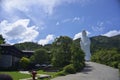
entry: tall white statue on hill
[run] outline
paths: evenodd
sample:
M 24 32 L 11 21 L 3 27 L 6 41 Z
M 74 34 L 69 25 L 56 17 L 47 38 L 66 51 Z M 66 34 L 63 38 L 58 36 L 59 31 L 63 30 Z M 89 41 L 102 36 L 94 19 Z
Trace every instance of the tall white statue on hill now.
M 90 44 L 91 44 L 90 40 L 87 36 L 87 34 L 85 30 L 83 30 L 82 33 L 80 44 L 81 48 L 85 54 L 85 60 L 88 61 L 89 61 L 91 56 L 90 49 Z

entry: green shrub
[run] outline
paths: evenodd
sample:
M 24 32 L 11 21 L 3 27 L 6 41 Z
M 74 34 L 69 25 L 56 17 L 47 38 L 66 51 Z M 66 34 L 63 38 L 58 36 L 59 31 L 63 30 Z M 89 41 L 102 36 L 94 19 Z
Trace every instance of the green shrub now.
M 119 51 L 118 51 L 114 49 L 109 49 L 111 50 L 100 50 L 93 54 L 91 60 L 92 58 L 92 62 L 93 61 L 103 64 L 116 68 L 118 68 L 118 65 L 120 61 L 120 56 Z
M 19 64 L 20 62 L 20 67 L 24 69 L 26 69 L 30 63 L 30 60 L 28 58 L 24 57 L 21 58 Z
M 73 65 L 74 64 L 70 64 L 66 66 L 63 68 L 63 69 L 65 73 L 70 73 L 71 74 L 76 73 L 76 71 Z
M 110 66 L 116 68 L 118 68 L 118 64 L 120 64 L 116 61 L 112 62 L 111 62 Z
M 68 74 L 63 71 L 59 71 L 61 72 L 58 72 L 54 75 L 57 76 L 66 76 L 64 75 Z
M 74 64 L 74 67 L 77 72 L 79 72 L 84 68 L 85 64 L 83 63 L 77 63 L 79 64 Z
M 119 73 L 120 71 L 120 62 L 118 65 Z

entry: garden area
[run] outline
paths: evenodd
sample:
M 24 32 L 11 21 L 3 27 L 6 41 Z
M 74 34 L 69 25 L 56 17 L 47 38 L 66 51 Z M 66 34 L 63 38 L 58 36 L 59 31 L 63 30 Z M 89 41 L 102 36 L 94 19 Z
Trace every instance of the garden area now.
M 23 71 L 23 73 L 19 71 L 0 71 L 0 74 L 6 74 L 10 75 L 13 79 L 14 80 L 20 80 L 28 78 L 32 78 L 32 74 L 28 73 L 28 71 Z M 52 79 L 56 73 L 57 72 L 45 72 L 41 70 L 39 70 L 38 69 L 37 74 L 41 74 L 41 75 L 45 74 L 46 75 L 50 75 Z
M 0 74 L 6 74 L 10 75 L 13 79 L 13 80 L 17 80 L 21 79 L 30 78 L 32 77 L 31 72 L 33 70 L 35 70 L 37 72 L 37 76 L 49 75 L 51 79 L 52 78 L 59 76 L 64 76 L 68 74 L 73 74 L 79 72 L 83 69 L 85 65 L 84 54 L 80 47 L 79 43 L 80 39 L 76 40 L 77 41 L 72 40 L 72 38 L 65 36 L 60 36 L 60 37 L 55 39 L 55 40 L 52 44 L 48 44 L 44 46 L 40 45 L 36 44 L 38 43 L 27 42 L 23 44 L 22 43 L 14 45 L 17 48 L 22 51 L 23 50 L 30 50 L 34 51 L 34 54 L 28 57 L 29 56 L 22 56 L 19 60 L 18 62 L 14 63 L 14 65 L 10 67 L 5 69 L 6 68 L 0 69 Z M 4 51 L 3 52 L 1 47 L 1 55 L 0 55 L 2 58 L 2 55 Z M 4 43 L 5 43 L 3 38 L 1 44 Z M 27 70 L 27 73 L 23 73 L 26 72 Z
M 50 75 L 52 79 L 53 78 L 59 76 L 64 76 L 68 74 L 73 74 L 79 72 L 83 69 L 85 65 L 84 54 L 80 47 L 80 43 L 79 45 L 80 39 L 73 40 L 69 37 L 65 36 L 61 36 L 58 38 L 56 38 L 52 44 L 48 44 L 43 46 L 36 43 L 30 42 L 28 42 L 16 44 L 14 46 L 20 50 L 26 50 L 24 49 L 35 51 L 34 54 L 29 57 L 25 56 L 22 56 L 16 64 L 17 65 L 15 65 L 11 67 L 7 70 L 2 70 L 4 69 L 0 68 L 0 74 L 6 74 L 10 75 L 13 79 L 13 80 L 17 80 L 21 79 L 28 78 L 32 77 L 31 74 L 20 73 L 20 71 L 28 71 L 36 70 L 37 72 L 37 74 L 43 75 Z M 97 38 L 97 37 L 91 39 L 92 43 L 91 47 L 92 55 L 91 59 L 94 63 L 95 62 L 107 65 L 112 67 L 117 68 L 120 70 L 120 50 L 116 47 L 113 45 L 116 43 L 112 44 L 110 40 L 111 45 L 103 45 L 106 43 L 99 43 L 99 38 L 101 39 L 101 35 L 100 37 Z M 0 38 L 0 44 L 4 44 L 5 42 L 1 35 Z M 3 52 L 1 48 L 0 49 L 0 59 L 2 56 L 2 52 Z M 102 37 L 102 38 L 104 42 L 104 37 Z M 109 38 L 107 41 L 109 42 Z M 116 42 L 118 41 L 113 41 Z M 107 42 L 106 44 L 108 44 Z M 116 37 L 115 38 L 116 40 Z

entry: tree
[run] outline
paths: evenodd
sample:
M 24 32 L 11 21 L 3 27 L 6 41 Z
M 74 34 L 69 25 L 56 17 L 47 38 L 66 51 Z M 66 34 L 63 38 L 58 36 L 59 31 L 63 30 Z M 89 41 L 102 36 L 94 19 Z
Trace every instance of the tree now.
M 61 67 L 61 68 L 70 64 L 73 64 L 76 70 L 76 71 L 80 71 L 84 66 L 84 54 L 82 50 L 80 48 L 80 42 L 79 44 L 80 40 L 81 39 L 78 39 L 74 41 L 70 38 L 66 36 L 62 36 L 58 38 L 57 38 L 53 44 L 54 47 L 52 48 L 54 48 L 52 52 L 53 52 L 52 64 L 57 67 Z
M 48 54 L 46 50 L 44 49 L 39 49 L 37 50 L 36 50 L 34 54 L 33 53 L 33 57 L 32 55 L 30 59 L 32 63 L 40 64 L 44 64 L 48 63 Z
M 61 67 L 63 67 L 69 64 L 70 64 L 71 58 L 71 50 L 70 50 L 72 42 L 72 39 L 66 36 L 60 36 L 58 39 L 57 37 L 53 43 L 53 48 L 54 48 L 52 52 L 53 54 L 52 62 L 54 66 Z
M 1 34 L 0 36 L 0 44 L 1 44 L 5 43 L 5 40 Z
M 117 68 L 118 68 L 118 64 L 120 63 L 120 56 L 119 52 L 115 49 L 107 50 L 102 50 L 104 49 L 100 50 L 95 53 L 94 54 L 91 59 L 92 59 L 92 61 L 96 62 L 110 66 Z
M 24 57 L 21 58 L 19 64 L 20 62 L 20 67 L 24 69 L 26 69 L 30 63 L 30 60 L 28 58 Z
M 65 60 L 65 56 L 63 55 L 65 55 L 63 50 L 58 48 L 56 49 L 54 49 L 53 52 L 52 64 L 56 67 L 64 67 L 66 64 Z
M 78 42 L 74 42 L 76 43 L 73 43 L 72 47 L 71 45 L 72 58 L 71 60 L 74 67 L 75 67 L 76 71 L 80 71 L 82 68 L 83 70 L 83 68 L 85 64 L 84 61 L 85 63 L 84 56 L 85 56 L 84 53 L 80 48 L 81 47 L 76 44 Z
M 5 42 L 5 40 L 1 34 L 0 36 L 0 44 L 4 44 Z M 0 55 L 2 51 L 1 46 L 0 45 Z

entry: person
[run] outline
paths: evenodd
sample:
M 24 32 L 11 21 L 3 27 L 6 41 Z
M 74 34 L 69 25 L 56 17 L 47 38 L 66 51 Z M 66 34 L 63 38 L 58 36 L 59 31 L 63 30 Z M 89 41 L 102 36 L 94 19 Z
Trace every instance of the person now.
M 0 80 L 13 80 L 13 79 L 10 75 L 6 74 L 0 74 Z
M 80 44 L 81 48 L 85 54 L 85 59 L 86 61 L 90 61 L 91 54 L 90 51 L 90 42 L 91 44 L 89 37 L 88 39 L 87 34 L 85 30 L 83 30 L 82 33 Z

